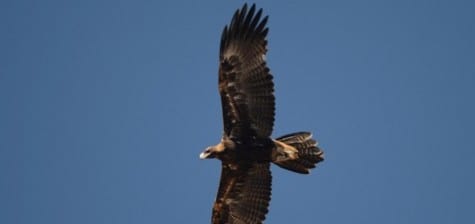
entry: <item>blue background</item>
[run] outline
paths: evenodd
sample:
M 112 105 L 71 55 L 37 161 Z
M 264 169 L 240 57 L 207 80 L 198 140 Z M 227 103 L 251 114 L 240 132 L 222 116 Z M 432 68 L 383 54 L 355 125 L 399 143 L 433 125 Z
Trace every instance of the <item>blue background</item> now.
M 218 160 L 199 160 L 198 155 L 206 146 L 218 143 L 222 130 L 221 108 L 217 89 L 218 46 L 222 29 L 230 20 L 234 11 L 243 5 L 241 1 L 10 1 L 0 2 L 0 223 L 70 224 L 97 223 L 209 223 L 211 208 L 218 187 L 220 165 Z M 374 1 L 327 0 L 323 1 L 257 1 L 270 18 L 268 63 L 275 78 L 277 105 L 274 137 L 299 130 L 311 130 L 325 150 L 326 160 L 309 175 L 298 175 L 273 166 L 273 196 L 267 223 L 475 223 L 475 148 L 473 142 L 475 138 L 475 6 L 473 1 Z

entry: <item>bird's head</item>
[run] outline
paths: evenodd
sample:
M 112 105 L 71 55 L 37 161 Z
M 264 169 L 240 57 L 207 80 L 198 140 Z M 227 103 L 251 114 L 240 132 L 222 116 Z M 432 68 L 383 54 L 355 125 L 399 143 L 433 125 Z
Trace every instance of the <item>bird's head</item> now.
M 219 154 L 223 152 L 225 148 L 224 144 L 222 142 L 214 146 L 207 147 L 200 155 L 200 159 L 208 159 L 215 158 L 219 156 Z

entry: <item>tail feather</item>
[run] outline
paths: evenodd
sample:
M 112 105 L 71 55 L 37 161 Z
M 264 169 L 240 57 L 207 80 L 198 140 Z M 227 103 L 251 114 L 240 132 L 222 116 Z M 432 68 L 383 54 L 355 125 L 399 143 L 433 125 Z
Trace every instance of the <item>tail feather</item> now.
M 291 160 L 278 161 L 274 161 L 275 164 L 282 168 L 295 172 L 303 174 L 308 174 L 311 168 L 315 168 L 316 164 L 324 160 L 323 156 L 323 152 L 318 146 L 318 142 L 312 138 L 312 134 L 309 132 L 298 132 L 286 135 L 285 135 L 276 139 L 279 142 L 290 146 L 294 148 L 298 151 L 298 158 Z

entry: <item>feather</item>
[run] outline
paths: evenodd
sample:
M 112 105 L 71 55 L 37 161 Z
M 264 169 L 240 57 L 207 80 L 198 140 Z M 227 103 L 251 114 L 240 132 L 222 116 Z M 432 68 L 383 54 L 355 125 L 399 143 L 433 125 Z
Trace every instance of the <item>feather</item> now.
M 273 79 L 269 69 L 266 64 L 265 59 L 267 41 L 266 40 L 267 30 L 266 26 L 267 18 L 261 19 L 262 13 L 262 8 L 255 15 L 255 5 L 253 5 L 248 12 L 246 4 L 242 9 L 237 11 L 234 15 L 231 23 L 223 31 L 220 48 L 219 89 L 221 96 L 223 115 L 224 131 L 226 135 L 241 138 L 245 136 L 253 136 L 265 138 L 271 135 L 273 127 L 275 112 L 275 104 Z

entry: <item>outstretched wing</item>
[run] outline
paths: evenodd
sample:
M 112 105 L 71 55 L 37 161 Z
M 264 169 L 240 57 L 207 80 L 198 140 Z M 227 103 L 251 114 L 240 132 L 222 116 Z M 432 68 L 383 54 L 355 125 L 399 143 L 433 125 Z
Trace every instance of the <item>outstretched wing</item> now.
M 268 206 L 270 201 L 271 191 L 271 182 L 272 178 L 268 163 L 256 163 L 244 165 L 242 164 L 232 165 L 223 163 L 220 185 L 215 203 L 213 207 L 212 218 L 212 224 L 255 224 L 262 223 L 268 211 Z
M 274 87 L 271 75 L 265 61 L 266 45 L 267 45 L 266 36 L 268 32 L 266 25 L 268 16 L 261 20 L 262 8 L 255 14 L 255 4 L 248 11 L 246 3 L 241 10 L 237 10 L 234 15 L 230 25 L 225 27 L 222 34 L 220 50 L 219 87 L 222 103 L 224 127 L 224 133 L 229 136 L 241 138 L 248 137 L 269 137 L 272 133 L 275 111 Z

